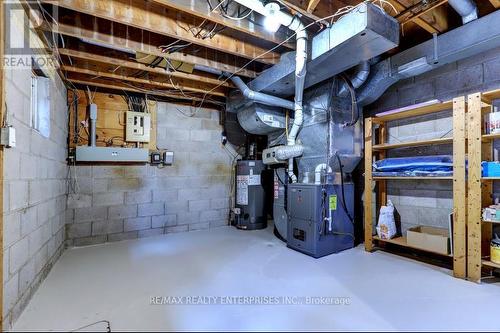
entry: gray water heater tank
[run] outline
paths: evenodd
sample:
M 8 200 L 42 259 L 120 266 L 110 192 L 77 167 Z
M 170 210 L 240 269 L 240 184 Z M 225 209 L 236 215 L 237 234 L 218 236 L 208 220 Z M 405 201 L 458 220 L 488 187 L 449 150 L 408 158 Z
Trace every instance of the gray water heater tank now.
M 263 229 L 267 227 L 267 220 L 265 206 L 265 194 L 261 179 L 261 175 L 266 166 L 259 160 L 241 160 L 237 161 L 236 172 L 236 207 L 239 212 L 236 216 L 235 224 L 238 229 L 251 230 Z

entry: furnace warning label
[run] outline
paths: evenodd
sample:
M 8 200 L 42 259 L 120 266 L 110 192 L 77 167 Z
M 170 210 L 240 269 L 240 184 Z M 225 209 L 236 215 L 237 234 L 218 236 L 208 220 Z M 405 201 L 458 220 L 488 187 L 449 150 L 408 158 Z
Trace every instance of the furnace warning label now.
M 261 184 L 261 176 L 259 175 L 250 175 L 248 178 L 248 185 L 251 186 L 260 186 Z
M 236 199 L 236 203 L 239 205 L 248 205 L 248 196 L 249 176 L 237 176 L 237 184 Z
M 330 210 L 337 210 L 337 195 L 330 195 L 329 200 L 329 204 Z

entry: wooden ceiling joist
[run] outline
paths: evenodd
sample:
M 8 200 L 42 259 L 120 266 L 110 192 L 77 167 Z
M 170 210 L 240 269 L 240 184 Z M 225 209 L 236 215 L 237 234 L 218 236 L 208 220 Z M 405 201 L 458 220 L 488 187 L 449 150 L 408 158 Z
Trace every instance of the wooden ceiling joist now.
M 426 21 L 419 17 L 413 20 L 413 22 L 425 30 L 432 34 L 435 33 L 439 33 L 440 31 L 436 29 L 436 28 Z M 396 10 L 400 12 L 406 10 L 407 8 L 397 0 L 386 0 L 393 5 Z M 404 19 L 402 18 L 401 17 L 400 22 Z
M 309 13 L 313 13 L 320 1 L 321 0 L 309 0 L 309 2 L 307 8 L 307 12 Z
M 268 51 L 262 48 L 223 34 L 219 33 L 210 38 L 195 37 L 197 30 L 196 28 L 200 25 L 199 19 L 188 22 L 183 22 L 174 16 L 178 13 L 166 7 L 146 1 L 128 0 L 40 0 L 44 3 L 48 3 L 72 10 L 78 12 L 141 29 L 166 36 L 186 42 L 220 51 L 251 60 Z M 267 64 L 274 64 L 278 62 L 280 58 L 279 54 L 271 52 L 264 57 L 256 61 Z
M 258 38 L 270 42 L 277 44 L 283 43 L 288 38 L 284 34 L 271 32 L 267 30 L 263 27 L 248 20 L 235 20 L 227 18 L 219 14 L 219 10 L 212 11 L 209 6 L 207 1 L 199 0 L 151 0 L 151 1 L 202 19 L 206 19 L 212 22 L 225 26 L 229 28 Z M 295 49 L 295 43 L 288 41 L 281 45 L 290 49 Z M 218 2 L 214 1 L 215 5 Z
M 46 31 L 53 31 L 60 34 L 77 38 L 83 38 L 87 40 L 112 49 L 120 48 L 168 58 L 174 60 L 211 67 L 223 71 L 231 73 L 238 73 L 238 75 L 249 77 L 256 77 L 257 72 L 247 69 L 240 70 L 240 67 L 209 59 L 205 57 L 176 52 L 168 54 L 163 53 L 159 50 L 157 45 L 153 45 L 146 42 L 149 38 L 145 35 L 143 41 L 138 41 L 123 37 L 119 37 L 109 33 L 105 33 L 101 32 L 96 29 L 89 29 L 83 26 L 77 21 L 72 25 L 59 23 L 57 25 L 44 22 L 39 28 Z
M 79 85 L 120 91 L 141 93 L 156 96 L 161 96 L 181 100 L 193 102 L 202 102 L 209 104 L 223 104 L 222 100 L 213 100 L 209 98 L 203 98 L 203 95 L 193 96 L 184 96 L 179 93 L 173 93 L 154 88 L 149 86 L 141 85 L 136 86 L 132 84 L 128 84 L 114 80 L 97 80 L 79 73 L 75 73 L 76 75 L 71 74 L 65 79 L 75 85 Z
M 492 4 L 495 9 L 499 9 L 500 7 L 500 0 L 489 0 L 491 4 Z
M 144 64 L 133 61 L 105 56 L 94 53 L 87 52 L 70 49 L 63 49 L 58 50 L 59 54 L 70 57 L 89 61 L 93 61 L 109 65 L 118 66 L 131 69 L 164 75 L 168 75 L 176 78 L 196 81 L 216 86 L 221 85 L 224 87 L 232 87 L 230 83 L 204 76 L 176 71 L 172 71 L 166 72 L 165 69 L 151 67 Z
M 412 14 L 409 16 L 405 17 L 403 21 L 400 23 L 404 24 L 408 22 L 413 21 L 431 11 L 444 4 L 448 2 L 448 0 L 439 0 L 441 1 L 437 1 L 433 4 L 421 11 L 416 14 Z
M 68 72 L 81 73 L 91 75 L 95 77 L 103 77 L 123 81 L 127 81 L 151 86 L 161 88 L 176 90 L 179 92 L 184 91 L 200 93 L 207 93 L 212 89 L 204 88 L 206 89 L 191 86 L 177 82 L 170 82 L 167 80 L 163 81 L 156 80 L 153 78 L 148 79 L 138 78 L 131 76 L 122 75 L 113 73 L 109 71 L 104 71 L 100 70 L 98 71 L 87 68 L 82 68 L 82 66 L 76 66 L 62 65 L 61 70 Z M 225 97 L 225 92 L 220 89 L 216 89 L 208 94 L 218 96 Z
M 323 23 L 327 23 L 322 20 L 322 17 L 316 16 L 315 14 L 311 13 L 310 13 L 306 10 L 295 4 L 290 1 L 282 0 L 277 0 L 280 2 L 286 7 L 292 11 L 292 14 L 299 14 L 310 19 L 310 20 L 317 21 Z

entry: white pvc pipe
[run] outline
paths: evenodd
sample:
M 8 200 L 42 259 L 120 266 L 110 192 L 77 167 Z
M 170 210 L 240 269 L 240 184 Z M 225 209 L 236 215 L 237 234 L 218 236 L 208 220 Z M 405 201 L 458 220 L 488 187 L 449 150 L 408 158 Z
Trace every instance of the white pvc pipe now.
M 296 33 L 296 63 L 295 78 L 294 121 L 287 142 L 287 146 L 294 146 L 296 143 L 296 138 L 303 123 L 303 97 L 306 73 L 307 51 L 307 43 L 308 35 L 302 22 L 296 17 L 280 11 L 273 14 L 273 18 L 282 25 L 285 26 Z M 248 8 L 264 16 L 268 16 L 269 14 L 262 2 L 258 0 L 235 0 L 235 1 Z M 293 163 L 294 159 L 290 157 L 288 165 L 288 173 L 292 183 L 297 183 L 297 177 L 293 171 Z
M 315 169 L 315 184 L 317 184 L 317 185 L 321 184 L 321 173 L 325 170 L 327 170 L 328 174 L 332 172 L 332 168 L 325 163 L 323 163 L 318 165 L 317 165 Z

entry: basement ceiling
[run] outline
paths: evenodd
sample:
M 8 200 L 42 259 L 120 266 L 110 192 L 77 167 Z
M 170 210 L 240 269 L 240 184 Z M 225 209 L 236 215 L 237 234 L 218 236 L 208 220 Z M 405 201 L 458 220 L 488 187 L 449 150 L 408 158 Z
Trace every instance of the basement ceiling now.
M 60 74 L 71 88 L 91 88 L 98 91 L 131 92 L 143 93 L 179 103 L 219 107 L 224 104 L 226 94 L 233 85 L 224 78 L 198 70 L 196 66 L 209 67 L 250 79 L 255 77 L 262 71 L 278 62 L 281 54 L 294 49 L 293 39 L 285 27 L 274 33 L 268 32 L 263 26 L 263 18 L 230 0 L 40 0 L 42 22 L 38 22 L 38 30 L 42 32 L 61 62 Z M 401 43 L 399 50 L 408 48 L 430 38 L 434 33 L 439 34 L 461 25 L 460 17 L 450 8 L 445 0 L 373 0 L 401 22 Z M 350 6 L 354 6 L 362 2 L 358 0 L 281 0 L 282 6 L 292 13 L 300 16 L 307 24 L 318 21 L 310 26 L 311 34 L 324 28 L 327 20 L 320 20 Z M 500 0 L 477 1 L 481 17 L 500 7 Z

